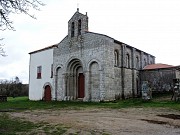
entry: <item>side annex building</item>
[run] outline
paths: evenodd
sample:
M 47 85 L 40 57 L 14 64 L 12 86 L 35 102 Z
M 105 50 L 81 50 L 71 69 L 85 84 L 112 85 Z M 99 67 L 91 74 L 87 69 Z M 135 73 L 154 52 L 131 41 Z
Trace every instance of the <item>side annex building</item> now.
M 87 13 L 85 14 L 80 13 L 78 9 L 71 18 L 68 22 L 68 34 L 60 43 L 38 50 L 34 51 L 30 53 L 29 80 L 29 100 L 44 100 L 48 101 L 51 100 L 66 101 L 72 100 L 93 101 L 97 102 L 101 101 L 105 101 L 124 98 L 135 97 L 140 95 L 140 77 L 139 72 L 147 65 L 155 63 L 155 57 L 152 55 L 126 44 L 106 35 L 92 32 L 88 32 L 88 18 Z

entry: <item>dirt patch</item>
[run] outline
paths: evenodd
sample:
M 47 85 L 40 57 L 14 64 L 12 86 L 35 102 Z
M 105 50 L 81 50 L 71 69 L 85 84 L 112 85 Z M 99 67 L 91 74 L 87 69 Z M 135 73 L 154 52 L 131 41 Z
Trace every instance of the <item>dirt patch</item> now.
M 180 134 L 180 119 L 170 119 L 165 117 L 161 117 L 163 113 L 163 115 L 173 114 L 177 116 L 180 114 L 179 111 L 170 110 L 162 108 L 161 109 L 147 108 L 126 108 L 122 109 L 84 109 L 74 110 L 70 109 L 56 110 L 37 110 L 21 112 L 8 112 L 13 117 L 18 117 L 29 121 L 36 122 L 44 122 L 49 123 L 53 125 L 61 124 L 67 127 L 69 127 L 65 135 L 70 133 L 71 134 L 76 134 L 99 135 L 105 134 L 120 135 L 118 134 L 125 135 L 145 135 L 143 134 L 150 135 L 169 135 L 171 134 L 176 135 Z
M 153 120 L 142 119 L 140 120 L 146 121 L 150 123 L 157 124 L 168 124 L 168 122 L 161 121 Z
M 7 112 L 20 111 L 27 110 L 27 108 L 9 108 L 7 109 L 0 109 L 0 112 Z
M 156 115 L 158 116 L 166 118 L 175 119 L 173 120 L 180 119 L 180 115 L 170 114 L 166 114 L 168 115 Z

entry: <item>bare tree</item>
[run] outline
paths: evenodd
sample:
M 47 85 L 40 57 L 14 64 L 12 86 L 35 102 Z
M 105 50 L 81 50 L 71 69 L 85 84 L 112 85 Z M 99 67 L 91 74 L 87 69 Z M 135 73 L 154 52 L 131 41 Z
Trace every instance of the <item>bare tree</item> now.
M 44 4 L 38 0 L 0 0 L 0 30 L 4 30 L 9 29 L 14 30 L 13 26 L 12 25 L 13 21 L 11 19 L 10 21 L 9 15 L 13 13 L 13 14 L 17 14 L 22 13 L 26 14 L 33 18 L 35 18 L 35 16 L 30 13 L 29 13 L 31 9 L 39 10 L 39 6 Z
M 22 84 L 22 83 L 19 78 L 20 77 L 16 77 L 11 80 L 0 80 L 0 95 L 7 95 L 8 97 L 13 96 L 11 97 L 22 96 L 28 96 L 28 85 L 26 84 Z M 15 78 L 15 82 L 14 80 Z
M 41 10 L 39 8 L 39 6 L 43 6 L 44 5 L 41 1 L 37 0 L 0 0 L 0 30 L 4 31 L 4 30 L 8 29 L 11 30 L 15 30 L 12 24 L 13 24 L 13 22 L 9 17 L 10 14 L 19 14 L 23 13 L 35 19 L 35 16 L 29 12 L 33 9 L 37 10 Z M 1 42 L 0 45 L 0 54 L 1 56 L 5 56 L 5 52 L 4 51 Z M 1 38 L 0 42 L 2 40 Z
M 0 44 L 0 55 L 2 56 L 6 56 L 5 52 L 2 46 L 4 45 Z M 3 38 L 1 39 L 0 40 L 0 41 L 4 39 Z

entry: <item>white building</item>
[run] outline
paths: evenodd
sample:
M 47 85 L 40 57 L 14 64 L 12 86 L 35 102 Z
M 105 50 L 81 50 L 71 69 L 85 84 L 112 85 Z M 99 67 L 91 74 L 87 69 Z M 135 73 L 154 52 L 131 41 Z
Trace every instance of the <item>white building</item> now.
M 44 97 L 45 99 L 46 100 L 51 100 L 51 91 L 54 89 L 52 85 L 53 77 L 53 48 L 57 47 L 55 46 L 57 45 L 53 45 L 33 52 L 28 53 L 30 54 L 30 58 L 29 75 L 29 99 L 32 100 L 42 100 Z

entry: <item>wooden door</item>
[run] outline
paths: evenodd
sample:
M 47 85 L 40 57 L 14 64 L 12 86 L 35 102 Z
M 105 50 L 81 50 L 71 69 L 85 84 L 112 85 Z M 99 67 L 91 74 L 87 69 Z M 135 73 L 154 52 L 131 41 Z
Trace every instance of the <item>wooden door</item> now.
M 79 73 L 78 80 L 78 98 L 84 98 L 85 85 L 84 81 L 85 83 L 84 78 L 84 77 L 83 73 Z
M 47 101 L 51 101 L 51 89 L 49 85 L 48 84 L 45 88 L 44 96 L 44 100 Z

